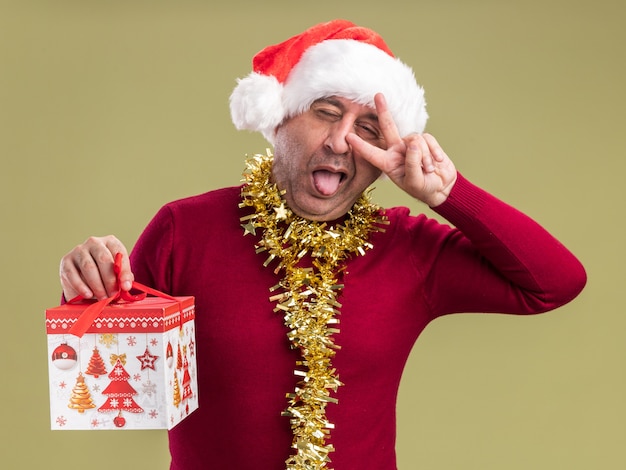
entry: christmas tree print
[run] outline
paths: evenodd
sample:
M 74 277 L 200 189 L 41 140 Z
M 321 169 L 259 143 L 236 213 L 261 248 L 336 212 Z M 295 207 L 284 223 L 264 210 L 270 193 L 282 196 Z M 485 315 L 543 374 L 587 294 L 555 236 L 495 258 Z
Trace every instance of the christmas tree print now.
M 87 409 L 91 409 L 96 407 L 92 400 L 90 392 L 84 380 L 84 376 L 79 372 L 75 385 L 72 391 L 68 408 L 77 410 L 79 413 L 83 413 Z
M 179 343 L 177 350 L 177 363 L 176 367 L 178 370 L 182 370 L 182 366 L 183 364 L 182 359 L 182 355 L 180 345 Z
M 183 391 L 182 400 L 185 401 L 193 396 L 193 392 L 191 386 L 191 377 L 189 371 L 189 364 L 186 355 L 183 362 L 183 376 L 182 383 Z
M 180 388 L 177 373 L 175 369 L 174 374 L 173 395 L 173 402 L 174 406 L 178 407 L 180 405 L 181 401 Z
M 142 413 L 144 410 L 134 401 L 133 396 L 139 393 L 128 383 L 130 376 L 118 358 L 114 367 L 108 376 L 111 380 L 108 386 L 101 392 L 108 397 L 106 401 L 98 410 L 100 412 L 118 412 L 118 418 L 122 411 L 134 413 Z
M 100 375 L 104 375 L 107 373 L 106 368 L 104 361 L 101 356 L 97 347 L 95 347 L 89 362 L 87 369 L 84 373 L 95 376 L 93 377 L 97 379 Z
M 189 412 L 189 405 L 186 401 L 193 396 L 193 392 L 191 386 L 191 376 L 190 376 L 187 357 L 185 355 L 183 363 L 183 375 L 182 384 L 183 390 L 182 401 L 186 403 L 186 407 L 185 410 L 188 415 Z

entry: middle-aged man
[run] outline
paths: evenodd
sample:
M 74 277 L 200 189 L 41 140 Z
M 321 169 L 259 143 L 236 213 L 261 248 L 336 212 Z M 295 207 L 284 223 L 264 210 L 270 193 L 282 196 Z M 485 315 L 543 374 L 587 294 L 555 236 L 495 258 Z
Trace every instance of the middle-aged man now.
M 418 86 L 410 68 L 395 58 L 378 33 L 341 20 L 317 25 L 279 44 L 266 47 L 253 58 L 253 72 L 239 81 L 231 97 L 231 114 L 237 128 L 261 131 L 274 147 L 273 155 L 250 158 L 243 186 L 225 188 L 166 204 L 151 220 L 128 258 L 126 247 L 114 236 L 90 238 L 62 258 L 60 272 L 65 297 L 109 297 L 119 288 L 127 291 L 133 278 L 169 294 L 196 296 L 197 359 L 200 408 L 169 432 L 172 470 L 212 469 L 278 469 L 395 470 L 396 398 L 404 364 L 418 336 L 430 321 L 443 315 L 461 312 L 493 312 L 528 314 L 548 311 L 571 301 L 582 289 L 587 279 L 583 267 L 565 247 L 532 219 L 464 179 L 433 136 L 423 133 L 427 117 L 422 87 Z M 399 207 L 383 209 L 373 205 L 364 191 L 382 174 L 450 222 L 452 227 Z M 112 268 L 115 253 L 123 253 L 123 268 L 117 280 Z

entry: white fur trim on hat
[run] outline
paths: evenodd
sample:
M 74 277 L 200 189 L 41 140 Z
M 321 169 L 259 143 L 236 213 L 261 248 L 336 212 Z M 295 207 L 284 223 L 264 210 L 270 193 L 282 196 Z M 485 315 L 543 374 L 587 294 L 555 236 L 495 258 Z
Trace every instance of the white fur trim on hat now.
M 332 39 L 323 41 L 308 48 L 282 84 L 272 76 L 253 72 L 244 78 L 240 79 L 230 98 L 230 104 L 232 120 L 237 128 L 262 132 L 268 142 L 273 143 L 276 128 L 283 120 L 306 111 L 315 100 L 325 97 L 340 96 L 374 108 L 373 98 L 376 93 L 383 93 L 401 136 L 423 132 L 428 118 L 423 89 L 417 84 L 412 69 L 373 45 L 349 39 Z

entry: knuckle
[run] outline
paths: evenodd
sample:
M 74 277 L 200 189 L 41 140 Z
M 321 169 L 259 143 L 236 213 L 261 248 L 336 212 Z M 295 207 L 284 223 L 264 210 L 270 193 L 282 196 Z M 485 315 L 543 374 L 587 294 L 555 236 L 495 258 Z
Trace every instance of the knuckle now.
M 89 236 L 84 243 L 84 245 L 97 245 L 102 244 L 102 237 L 93 236 Z
M 83 273 L 83 275 L 89 275 L 96 270 L 95 264 L 91 259 L 87 258 L 83 258 L 79 260 L 78 259 L 77 265 L 79 272 Z
M 118 243 L 118 239 L 113 235 L 111 234 L 101 237 L 101 238 L 105 244 L 112 243 Z
M 109 252 L 104 250 L 101 250 L 96 252 L 92 255 L 95 261 L 98 265 L 105 265 L 110 262 L 111 258 L 111 256 Z

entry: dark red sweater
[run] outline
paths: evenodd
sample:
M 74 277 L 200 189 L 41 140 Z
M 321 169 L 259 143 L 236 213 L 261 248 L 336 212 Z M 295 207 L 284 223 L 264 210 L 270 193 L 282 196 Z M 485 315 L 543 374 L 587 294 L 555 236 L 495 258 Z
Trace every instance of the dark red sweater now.
M 531 219 L 476 187 L 460 176 L 448 200 L 436 210 L 457 228 L 451 228 L 423 215 L 411 216 L 405 207 L 385 210 L 390 222 L 386 232 L 372 235 L 373 250 L 349 261 L 341 295 L 340 331 L 335 340 L 341 347 L 333 361 L 344 384 L 338 391 L 339 404 L 328 404 L 327 415 L 335 425 L 330 442 L 335 446 L 330 467 L 336 470 L 395 470 L 396 398 L 403 368 L 416 339 L 429 322 L 438 316 L 458 312 L 495 312 L 527 314 L 551 310 L 572 300 L 586 283 L 585 271 L 576 258 L 561 244 Z M 288 418 L 280 416 L 287 403 L 285 394 L 292 391 L 297 380 L 292 373 L 299 353 L 290 349 L 281 315 L 274 313 L 269 288 L 278 282 L 271 269 L 261 266 L 266 256 L 254 254 L 255 237 L 244 235 L 240 225 L 239 188 L 231 187 L 170 203 L 160 210 L 139 239 L 131 256 L 136 280 L 174 295 L 195 295 L 196 303 L 198 378 L 200 408 L 169 432 L 173 470 L 216 469 L 256 469 L 281 470 L 290 451 L 291 437 Z

